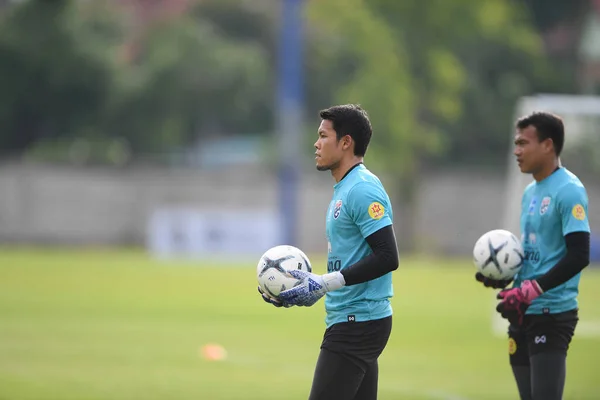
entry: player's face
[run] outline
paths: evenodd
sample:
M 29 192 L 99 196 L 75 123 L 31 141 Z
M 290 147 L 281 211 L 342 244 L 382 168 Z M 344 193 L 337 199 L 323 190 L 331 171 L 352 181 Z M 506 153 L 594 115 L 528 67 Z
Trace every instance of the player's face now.
M 521 172 L 526 173 L 533 174 L 543 168 L 544 162 L 550 149 L 551 152 L 551 140 L 548 139 L 540 142 L 537 133 L 535 126 L 529 126 L 517 131 L 514 142 L 515 146 L 514 153 L 517 159 L 517 162 Z
M 342 141 L 338 141 L 332 122 L 328 120 L 322 120 L 318 132 L 318 138 L 314 145 L 316 150 L 315 153 L 315 158 L 316 166 L 319 171 L 324 171 L 334 169 L 338 167 L 343 155 L 343 150 Z

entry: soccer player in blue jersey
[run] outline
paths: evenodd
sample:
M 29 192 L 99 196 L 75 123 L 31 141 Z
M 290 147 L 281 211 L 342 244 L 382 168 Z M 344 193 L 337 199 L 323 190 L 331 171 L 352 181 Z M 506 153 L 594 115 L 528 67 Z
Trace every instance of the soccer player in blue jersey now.
M 517 120 L 514 153 L 521 172 L 533 175 L 533 182 L 527 186 L 522 197 L 520 225 L 525 256 L 522 268 L 516 276 L 512 288 L 504 290 L 511 281 L 494 281 L 477 274 L 475 278 L 488 287 L 504 289 L 498 294 L 500 301 L 496 309 L 509 321 L 509 357 L 521 400 L 562 400 L 566 374 L 566 358 L 568 349 L 578 321 L 578 287 L 582 270 L 589 264 L 590 240 L 590 228 L 587 216 L 588 198 L 584 186 L 576 176 L 561 165 L 559 157 L 564 143 L 564 129 L 562 120 L 553 114 L 542 112 L 537 112 Z
M 303 283 L 280 294 L 279 302 L 263 294 L 265 300 L 277 306 L 311 306 L 325 295 L 326 328 L 314 375 L 309 400 L 376 400 L 378 388 L 378 358 L 386 346 L 392 327 L 392 308 L 389 300 L 393 294 L 391 272 L 398 268 L 399 258 L 392 222 L 393 216 L 390 200 L 380 180 L 364 166 L 363 159 L 372 136 L 372 128 L 367 113 L 358 105 L 339 105 L 320 111 L 321 122 L 315 147 L 316 168 L 320 171 L 330 171 L 335 181 L 332 199 L 326 212 L 327 262 L 327 274 L 321 275 L 299 271 L 291 272 Z

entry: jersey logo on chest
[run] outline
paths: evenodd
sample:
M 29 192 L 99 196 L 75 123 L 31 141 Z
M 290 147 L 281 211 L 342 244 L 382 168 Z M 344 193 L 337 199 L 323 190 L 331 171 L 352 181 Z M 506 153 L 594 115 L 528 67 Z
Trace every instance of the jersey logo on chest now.
M 342 204 L 342 200 L 337 200 L 335 203 L 334 209 L 333 212 L 333 218 L 336 219 L 339 217 L 341 210 Z
M 541 202 L 539 211 L 540 215 L 544 215 L 548 211 L 551 201 L 551 197 L 547 197 L 544 197 Z

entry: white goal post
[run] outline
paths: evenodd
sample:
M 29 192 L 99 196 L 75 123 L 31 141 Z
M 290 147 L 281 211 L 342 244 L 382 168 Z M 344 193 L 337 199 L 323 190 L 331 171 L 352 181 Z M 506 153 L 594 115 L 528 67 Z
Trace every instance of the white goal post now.
M 516 103 L 514 119 L 511 124 L 510 140 L 505 187 L 505 205 L 499 227 L 513 232 L 517 237 L 521 236 L 520 227 L 521 197 L 524 189 L 533 180 L 530 175 L 521 173 L 518 167 L 513 154 L 513 144 L 515 131 L 514 124 L 518 118 L 536 111 L 543 111 L 555 113 L 562 118 L 565 125 L 565 144 L 561 158 L 568 167 L 570 159 L 574 161 L 574 154 L 570 151 L 582 144 L 587 145 L 583 140 L 593 139 L 589 146 L 593 146 L 600 160 L 600 143 L 598 139 L 600 135 L 600 96 L 541 94 L 522 98 Z M 506 335 L 508 324 L 494 311 L 492 326 L 493 332 L 498 335 Z M 600 335 L 600 329 L 594 329 L 594 335 Z

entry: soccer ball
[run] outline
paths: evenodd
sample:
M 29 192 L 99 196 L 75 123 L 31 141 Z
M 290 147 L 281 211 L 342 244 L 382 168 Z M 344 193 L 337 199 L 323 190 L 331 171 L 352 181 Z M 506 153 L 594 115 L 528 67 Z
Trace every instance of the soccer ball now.
M 312 268 L 308 257 L 299 249 L 293 246 L 287 245 L 281 245 L 270 248 L 262 255 L 257 266 L 257 277 L 260 288 L 267 294 L 276 299 L 280 292 L 292 288 L 301 282 L 286 272 L 289 270 L 302 270 L 308 272 L 312 272 Z
M 496 280 L 507 280 L 512 278 L 517 274 L 521 267 L 523 262 L 524 256 L 522 245 L 520 241 L 515 235 L 508 231 L 500 229 L 496 229 L 485 233 L 476 241 L 473 251 L 474 262 L 479 272 L 488 278 Z

